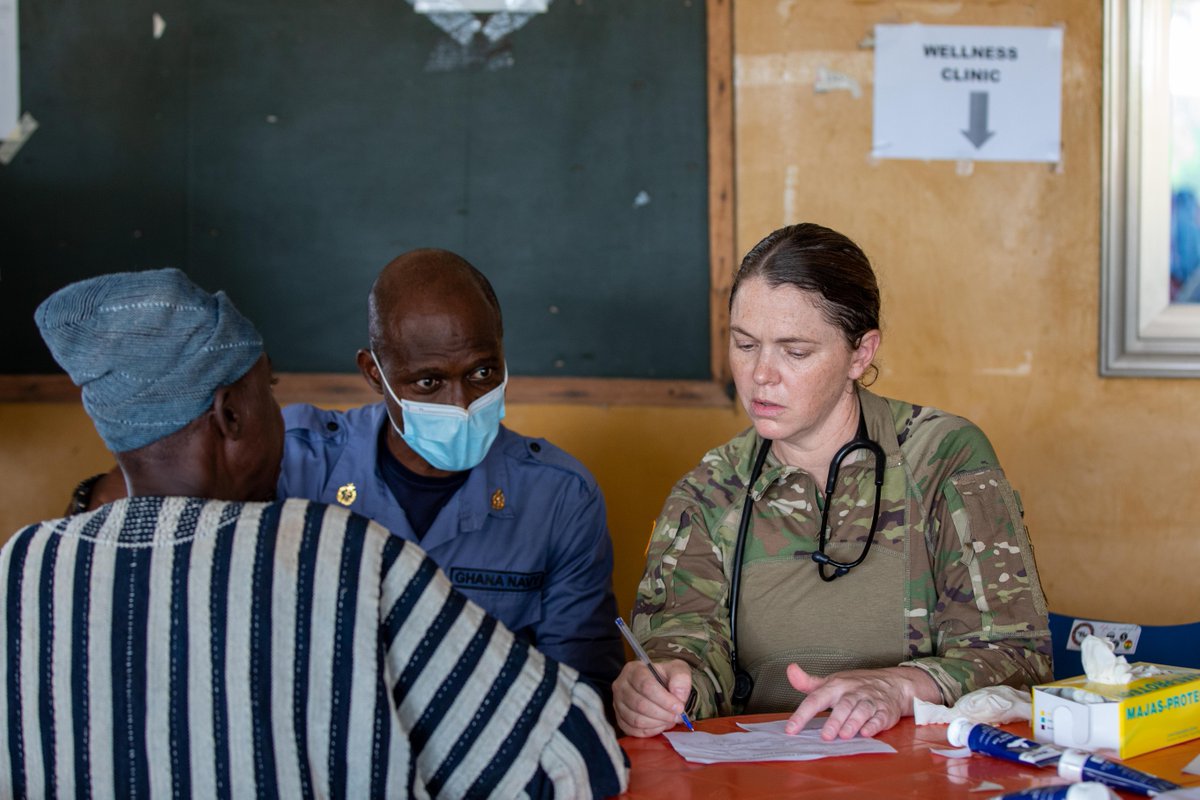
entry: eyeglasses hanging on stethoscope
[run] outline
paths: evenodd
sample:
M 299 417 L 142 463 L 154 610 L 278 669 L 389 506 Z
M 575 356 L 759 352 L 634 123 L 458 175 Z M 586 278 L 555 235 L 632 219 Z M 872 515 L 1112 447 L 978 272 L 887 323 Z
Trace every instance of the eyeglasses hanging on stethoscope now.
M 871 547 L 877 529 L 886 461 L 885 455 L 879 444 L 869 438 L 862 409 L 860 404 L 858 426 L 855 438 L 841 447 L 831 461 L 824 494 L 824 500 L 818 538 L 818 548 L 811 556 L 823 581 L 830 582 L 844 575 L 864 561 Z M 870 529 L 860 554 L 853 561 L 843 562 L 835 560 L 826 553 L 828 519 L 841 465 L 850 454 L 859 450 L 866 450 L 873 454 L 875 461 L 875 499 Z M 753 488 L 759 477 L 772 444 L 772 440 L 763 440 L 755 457 L 746 489 L 746 496 L 736 539 L 730 588 L 731 662 L 736 676 L 732 700 L 738 704 L 743 704 L 748 700 L 753 689 L 753 680 L 748 672 L 740 668 L 738 661 L 737 634 L 737 619 L 743 554 L 753 512 Z

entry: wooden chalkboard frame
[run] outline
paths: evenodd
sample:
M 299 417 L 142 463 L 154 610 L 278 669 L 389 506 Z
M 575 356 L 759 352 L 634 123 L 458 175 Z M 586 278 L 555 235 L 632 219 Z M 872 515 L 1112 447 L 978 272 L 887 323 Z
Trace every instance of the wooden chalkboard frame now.
M 734 222 L 733 0 L 706 0 L 710 288 L 710 380 L 668 380 L 513 376 L 506 393 L 510 403 L 562 403 L 612 405 L 722 406 L 731 404 L 731 377 L 727 365 L 728 317 L 727 302 L 736 264 Z M 356 373 L 282 373 L 275 393 L 281 402 L 306 402 L 330 406 L 363 404 L 379 399 Z M 80 392 L 65 375 L 0 375 L 0 402 L 78 402 Z

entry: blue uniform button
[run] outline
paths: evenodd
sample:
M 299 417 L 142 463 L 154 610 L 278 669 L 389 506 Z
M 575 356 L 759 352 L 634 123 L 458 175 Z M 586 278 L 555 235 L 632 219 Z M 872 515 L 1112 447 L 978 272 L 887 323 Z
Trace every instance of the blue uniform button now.
M 529 445 L 531 452 L 537 453 L 541 451 L 541 447 L 539 443 L 534 442 Z
M 327 430 L 331 432 L 336 432 L 339 428 L 338 422 L 332 421 L 328 421 L 326 425 Z

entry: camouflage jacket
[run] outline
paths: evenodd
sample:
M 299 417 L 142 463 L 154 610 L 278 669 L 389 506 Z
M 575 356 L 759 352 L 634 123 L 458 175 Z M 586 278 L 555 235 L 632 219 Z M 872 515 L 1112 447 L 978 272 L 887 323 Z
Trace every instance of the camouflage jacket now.
M 743 560 L 738 635 L 742 665 L 756 622 L 769 618 L 762 640 L 784 642 L 794 621 L 807 645 L 835 647 L 856 624 L 883 624 L 896 632 L 893 660 L 842 664 L 834 669 L 902 664 L 925 670 L 937 683 L 948 705 L 970 690 L 995 684 L 1030 685 L 1051 679 L 1051 651 L 1046 609 L 1021 508 L 984 433 L 968 421 L 933 409 L 887 399 L 859 390 L 868 434 L 883 447 L 886 464 L 877 532 L 864 566 L 831 583 L 821 583 L 810 555 L 815 551 L 825 493 L 803 469 L 783 465 L 771 454 L 752 490 L 755 505 Z M 674 487 L 652 534 L 634 611 L 634 632 L 654 659 L 682 658 L 693 666 L 697 718 L 737 713 L 730 700 L 733 672 L 730 662 L 729 575 L 753 457 L 761 440 L 751 429 L 705 455 L 700 464 Z M 874 505 L 874 462 L 870 455 L 843 464 L 831 502 L 829 555 L 851 562 L 864 547 Z M 865 567 L 873 562 L 888 567 L 898 578 L 880 603 Z M 805 599 L 785 608 L 771 608 L 771 596 L 797 597 L 792 587 L 803 584 L 813 587 Z M 746 603 L 752 586 L 769 578 L 774 581 L 753 614 Z M 817 600 L 837 596 L 839 602 L 825 609 Z

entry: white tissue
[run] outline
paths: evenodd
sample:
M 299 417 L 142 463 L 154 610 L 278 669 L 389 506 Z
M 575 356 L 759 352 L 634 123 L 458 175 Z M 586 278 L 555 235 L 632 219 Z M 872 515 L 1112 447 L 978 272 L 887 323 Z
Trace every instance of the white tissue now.
M 1083 667 L 1088 680 L 1092 682 L 1108 684 L 1128 684 L 1132 677 L 1132 670 L 1124 656 L 1115 656 L 1114 645 L 1105 638 L 1088 635 L 1081 644 L 1081 658 Z
M 1160 674 L 1163 671 L 1152 665 L 1143 665 L 1131 667 L 1124 656 L 1114 655 L 1114 645 L 1106 638 L 1090 635 L 1081 642 L 1081 660 L 1087 679 L 1091 682 L 1115 685 L 1129 684 L 1134 679 Z
M 1097 704 L 1110 702 L 1109 698 L 1094 692 L 1074 687 L 1055 687 L 1046 687 L 1041 690 L 1046 693 L 1079 703 L 1086 704 Z
M 1029 693 L 1019 691 L 1009 686 L 993 686 L 976 690 L 964 695 L 951 707 L 914 699 L 914 720 L 917 725 L 946 724 L 957 718 L 966 718 L 973 722 L 988 723 L 1003 723 L 1017 721 L 1030 721 L 1032 709 Z

